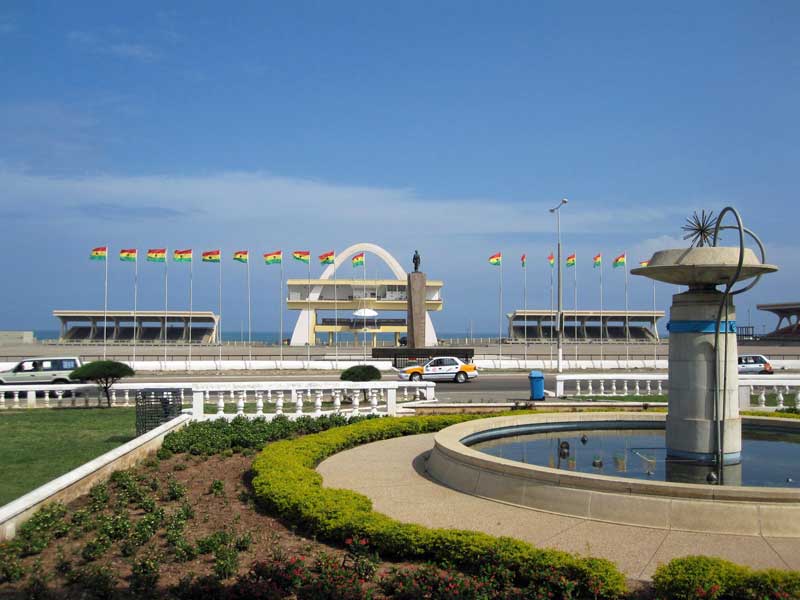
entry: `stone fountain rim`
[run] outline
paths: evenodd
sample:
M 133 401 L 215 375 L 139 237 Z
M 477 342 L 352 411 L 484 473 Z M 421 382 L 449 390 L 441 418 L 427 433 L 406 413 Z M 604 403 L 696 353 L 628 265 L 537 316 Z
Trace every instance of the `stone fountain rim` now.
M 753 486 L 715 486 L 703 484 L 678 483 L 638 480 L 612 476 L 572 472 L 536 465 L 531 465 L 484 454 L 463 444 L 462 440 L 474 434 L 495 429 L 545 423 L 604 422 L 612 421 L 627 422 L 649 422 L 662 425 L 666 420 L 666 413 L 632 413 L 601 412 L 597 413 L 551 413 L 482 419 L 449 426 L 435 435 L 435 447 L 450 456 L 497 474 L 505 474 L 560 486 L 589 490 L 681 499 L 686 498 L 722 501 L 735 501 L 781 503 L 797 503 L 800 510 L 800 489 L 772 488 Z M 794 432 L 800 432 L 800 420 L 743 416 L 741 421 L 748 425 L 767 425 Z

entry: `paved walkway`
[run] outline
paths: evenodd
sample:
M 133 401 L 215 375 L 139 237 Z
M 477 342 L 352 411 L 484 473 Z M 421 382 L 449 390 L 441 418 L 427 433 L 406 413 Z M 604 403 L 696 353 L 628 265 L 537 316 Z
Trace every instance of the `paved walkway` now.
M 433 433 L 367 444 L 332 456 L 317 467 L 326 486 L 354 490 L 371 498 L 375 509 L 400 521 L 434 527 L 458 528 L 514 537 L 537 545 L 611 559 L 631 579 L 650 579 L 657 566 L 674 558 L 691 554 L 713 555 L 756 568 L 800 569 L 800 539 L 690 533 L 611 524 L 555 514 L 498 502 L 458 492 L 433 481 L 425 474 L 425 461 L 433 443 Z

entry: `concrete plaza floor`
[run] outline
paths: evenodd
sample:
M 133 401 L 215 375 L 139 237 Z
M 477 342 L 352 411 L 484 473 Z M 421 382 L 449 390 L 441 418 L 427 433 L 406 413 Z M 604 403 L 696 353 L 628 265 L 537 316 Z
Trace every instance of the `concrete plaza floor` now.
M 737 535 L 720 535 L 619 525 L 560 515 L 490 500 L 458 492 L 430 479 L 425 472 L 425 462 L 433 444 L 433 433 L 383 441 L 365 445 L 332 456 L 318 466 L 326 487 L 352 489 L 372 499 L 374 509 L 400 521 L 428 526 L 482 531 L 493 535 L 513 537 L 540 546 L 611 559 L 630 579 L 649 580 L 656 567 L 674 558 L 694 554 L 713 555 L 756 568 L 800 569 L 800 539 Z

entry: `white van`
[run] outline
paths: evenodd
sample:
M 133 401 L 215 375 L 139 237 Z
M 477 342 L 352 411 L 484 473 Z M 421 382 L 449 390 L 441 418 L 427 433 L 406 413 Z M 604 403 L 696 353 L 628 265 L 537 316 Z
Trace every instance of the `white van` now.
M 16 385 L 25 384 L 60 384 L 79 383 L 69 377 L 72 372 L 83 364 L 79 357 L 43 357 L 24 359 L 10 370 L 0 372 L 0 384 Z

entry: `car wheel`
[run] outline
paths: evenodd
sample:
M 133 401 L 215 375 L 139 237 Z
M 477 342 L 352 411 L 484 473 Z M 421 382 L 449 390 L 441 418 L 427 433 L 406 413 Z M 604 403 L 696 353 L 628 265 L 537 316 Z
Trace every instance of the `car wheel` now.
M 466 373 L 462 371 L 460 371 L 456 374 L 455 379 L 455 381 L 460 384 L 464 383 L 468 380 Z
M 410 380 L 413 381 L 421 381 L 422 377 L 420 373 L 416 372 L 410 375 Z

